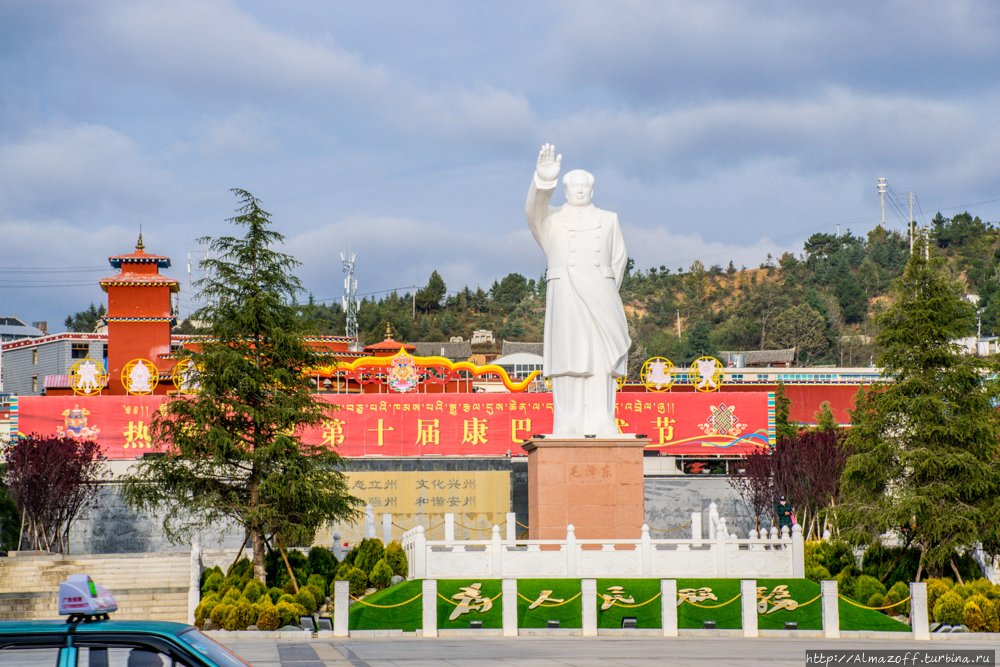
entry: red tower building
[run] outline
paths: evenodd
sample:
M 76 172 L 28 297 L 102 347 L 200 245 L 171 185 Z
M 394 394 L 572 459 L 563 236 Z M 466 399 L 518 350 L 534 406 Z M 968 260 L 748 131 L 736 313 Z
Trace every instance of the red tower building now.
M 179 291 L 179 281 L 159 274 L 159 269 L 171 266 L 169 257 L 146 254 L 141 233 L 134 253 L 109 257 L 111 267 L 120 270 L 120 274 L 100 280 L 101 287 L 109 295 L 107 308 L 109 393 L 113 395 L 122 395 L 128 393 L 122 381 L 122 370 L 131 362 L 141 359 L 152 363 L 158 371 L 169 371 L 172 362 L 160 358 L 171 353 L 171 328 L 174 321 L 171 311 L 170 293 Z M 156 394 L 165 394 L 169 386 L 162 384 L 153 389 Z

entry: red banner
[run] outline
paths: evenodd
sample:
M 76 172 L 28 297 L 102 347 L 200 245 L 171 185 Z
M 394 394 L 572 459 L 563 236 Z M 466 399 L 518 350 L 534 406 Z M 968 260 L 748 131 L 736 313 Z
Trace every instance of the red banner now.
M 552 398 L 548 393 L 514 394 L 438 394 L 324 395 L 336 408 L 322 427 L 307 430 L 306 441 L 336 447 L 342 456 L 406 456 L 435 455 L 498 456 L 521 453 L 520 444 L 533 435 L 552 431 Z M 773 440 L 773 399 L 769 393 L 630 393 L 618 395 L 617 416 L 621 432 L 648 435 L 649 448 L 670 454 L 698 455 L 713 454 L 740 455 Z M 21 397 L 19 404 L 19 433 L 62 434 L 99 441 L 108 459 L 132 458 L 152 450 L 148 425 L 164 396 L 63 396 L 59 397 Z

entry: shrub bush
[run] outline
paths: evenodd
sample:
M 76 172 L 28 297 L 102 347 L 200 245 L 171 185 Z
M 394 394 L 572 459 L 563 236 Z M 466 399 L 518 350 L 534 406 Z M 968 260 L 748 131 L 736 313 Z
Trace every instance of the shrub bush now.
M 909 587 L 907 583 L 900 581 L 895 584 L 890 588 L 888 593 L 885 598 L 885 604 L 892 604 L 909 598 Z M 887 611 L 893 616 L 901 614 L 909 615 L 910 602 L 908 601 Z
M 284 593 L 293 595 L 296 594 L 296 590 L 295 586 L 292 581 L 289 579 L 283 584 L 282 589 Z
M 241 597 L 241 591 L 235 586 L 231 586 L 222 598 L 222 602 L 229 604 L 235 605 Z
M 260 630 L 269 631 L 277 631 L 281 626 L 281 615 L 277 607 L 272 606 L 260 612 L 257 619 L 256 624 Z
M 214 594 L 209 594 L 200 601 L 195 611 L 195 623 L 197 627 L 202 628 L 206 619 L 210 618 L 211 611 L 221 602 L 218 596 Z
M 306 609 L 306 614 L 312 615 L 317 609 L 316 600 L 312 592 L 309 591 L 308 588 L 302 588 L 295 597 L 295 601 Z
M 308 577 L 306 584 L 308 586 L 314 586 L 319 590 L 322 595 L 324 600 L 328 592 L 326 580 L 323 575 L 313 574 Z M 323 604 L 321 600 L 319 604 Z
M 199 586 L 202 591 L 205 591 L 208 578 L 215 574 L 219 574 L 224 581 L 225 575 L 219 566 L 214 567 L 203 570 L 200 577 Z M 216 588 L 212 590 L 218 590 Z
M 209 592 L 217 592 L 223 585 L 225 578 L 221 572 L 210 571 L 209 575 L 205 580 L 201 588 L 202 595 Z
M 358 547 L 358 553 L 354 563 L 354 566 L 369 574 L 374 568 L 378 561 L 383 558 L 385 549 L 381 540 L 377 538 L 367 538 L 362 540 Z
M 963 622 L 968 628 L 970 632 L 981 632 L 985 631 L 986 621 L 984 614 L 976 602 L 971 599 L 964 603 L 963 612 Z
M 821 542 L 822 564 L 834 577 L 846 568 L 850 568 L 852 574 L 858 574 L 855 557 L 851 546 L 845 542 L 841 541 L 831 541 Z
M 246 585 L 253 577 L 253 567 L 249 558 L 244 557 L 232 565 L 227 574 L 224 582 L 238 588 L 242 591 Z
M 856 579 L 850 571 L 851 570 L 843 570 L 834 577 L 838 584 L 838 593 L 846 597 L 854 599 L 854 587 Z
M 970 631 L 993 632 L 998 632 L 1000 621 L 996 604 L 981 594 L 974 594 L 966 601 L 966 605 L 973 603 L 980 609 L 982 616 L 982 623 L 980 629 L 974 629 L 966 620 L 966 625 L 969 626 Z
M 982 595 L 991 600 L 995 593 L 994 592 L 995 586 L 988 580 L 984 578 L 980 578 L 970 583 L 975 593 Z
M 952 590 L 953 591 L 960 596 L 963 600 L 967 600 L 970 596 L 974 594 L 974 591 L 971 585 L 967 584 L 962 584 L 953 587 Z
M 337 571 L 335 578 L 339 580 L 345 580 L 349 579 L 349 573 L 354 566 L 346 561 L 342 562 Z
M 864 604 L 873 594 L 878 593 L 884 596 L 887 591 L 886 586 L 873 576 L 866 575 L 862 575 L 855 580 L 853 599 Z
M 276 604 L 281 597 L 281 596 L 285 594 L 283 590 L 276 587 L 271 587 L 267 592 L 268 595 L 273 603 Z
M 817 583 L 824 580 L 832 580 L 833 578 L 828 570 L 820 564 L 808 564 L 805 570 L 806 578 Z
M 927 594 L 928 598 L 928 609 L 933 610 L 940 597 L 949 591 L 950 587 L 941 579 L 926 579 Z
M 350 594 L 356 597 L 364 594 L 368 584 L 368 575 L 358 567 L 352 567 L 347 573 L 346 579 L 350 581 Z
M 957 594 L 949 590 L 940 597 L 933 608 L 933 617 L 936 622 L 951 624 L 961 624 L 963 620 L 964 605 L 961 597 Z
M 232 631 L 237 630 L 244 630 L 256 621 L 256 615 L 252 605 L 247 602 L 239 602 L 230 612 L 224 623 L 224 629 Z
M 214 607 L 209 617 L 214 625 L 217 629 L 223 629 L 226 620 L 231 612 L 235 607 L 235 605 L 220 603 Z
M 312 596 L 315 602 L 317 609 L 321 607 L 325 601 L 325 595 L 315 586 L 310 584 L 310 585 L 305 586 L 303 590 L 309 592 Z
M 291 604 L 295 604 L 296 600 L 295 601 L 295 596 L 291 594 L 285 593 L 279 599 L 277 604 L 284 602 Z
M 408 562 L 404 550 L 398 540 L 393 540 L 386 548 L 384 557 L 393 574 L 404 577 L 408 576 Z
M 369 577 L 372 586 L 380 590 L 386 588 L 390 585 L 393 574 L 392 570 L 388 564 L 386 558 L 383 558 L 375 565 Z
M 299 619 L 300 615 L 294 604 L 286 601 L 279 601 L 275 607 L 279 614 L 281 626 L 290 625 L 299 625 Z
M 251 579 L 244 588 L 243 592 L 243 596 L 247 598 L 251 603 L 255 603 L 262 596 L 266 593 L 266 589 L 263 583 L 256 579 Z
M 879 608 L 885 605 L 885 601 L 884 597 L 881 593 L 875 592 L 877 593 L 872 594 L 869 598 L 864 604 L 869 607 L 875 608 Z
M 313 547 L 310 551 L 307 560 L 310 570 L 312 576 L 318 575 L 326 581 L 331 579 L 335 576 L 338 565 L 338 561 L 330 550 L 324 547 Z

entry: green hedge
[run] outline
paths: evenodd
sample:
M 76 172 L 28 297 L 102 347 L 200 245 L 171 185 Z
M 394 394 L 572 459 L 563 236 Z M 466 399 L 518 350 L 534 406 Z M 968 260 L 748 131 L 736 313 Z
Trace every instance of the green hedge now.
M 739 593 L 740 581 L 736 579 L 678 579 L 677 590 L 709 588 L 717 599 L 699 601 L 700 608 L 686 602 L 677 607 L 678 628 L 701 629 L 704 620 L 714 620 L 720 629 L 738 629 L 742 627 L 741 600 L 729 601 Z M 820 593 L 820 584 L 804 579 L 761 579 L 756 582 L 770 594 L 776 586 L 785 585 L 791 599 L 802 605 L 794 610 L 779 609 L 771 613 L 758 614 L 758 628 L 763 629 L 784 629 L 785 622 L 797 622 L 800 630 L 817 630 L 822 628 L 822 600 L 810 601 Z M 495 600 L 492 607 L 487 613 L 473 611 L 461 615 L 454 621 L 448 621 L 456 606 L 438 597 L 436 603 L 439 629 L 468 628 L 471 620 L 483 621 L 483 628 L 502 628 L 503 598 L 497 599 L 501 589 L 500 579 L 464 579 L 460 580 L 438 580 L 438 592 L 449 600 L 464 587 L 481 582 L 481 595 Z M 406 605 L 390 609 L 379 609 L 356 603 L 350 607 L 350 630 L 397 629 L 412 631 L 422 627 L 422 597 Z M 528 611 L 530 603 L 519 596 L 517 600 L 519 628 L 545 628 L 548 620 L 559 620 L 562 628 L 582 628 L 581 599 L 556 607 L 539 607 Z M 855 607 L 841 599 L 839 606 L 840 629 L 847 631 L 861 630 L 909 632 L 909 626 L 877 611 Z M 638 628 L 659 628 L 662 624 L 660 599 L 633 608 L 615 606 L 600 612 L 602 599 L 593 600 L 600 628 L 620 628 L 622 617 L 635 616 Z M 580 579 L 520 579 L 517 592 L 533 601 L 545 590 L 552 590 L 550 598 L 570 600 L 580 592 Z M 610 586 L 621 586 L 623 596 L 632 598 L 637 605 L 652 599 L 660 593 L 660 579 L 623 579 L 597 579 L 597 593 L 607 594 Z M 375 593 L 364 600 L 370 604 L 391 605 L 409 600 L 421 592 L 421 581 L 408 581 Z
M 469 629 L 469 621 L 482 621 L 482 628 L 502 628 L 502 599 L 493 600 L 501 593 L 501 579 L 463 579 L 461 580 L 437 580 L 438 593 L 449 600 L 437 599 L 438 629 Z M 486 612 L 472 611 L 460 615 L 453 622 L 448 619 L 457 606 L 448 601 L 459 601 L 451 597 L 459 593 L 461 588 L 470 586 L 476 583 L 482 584 L 480 589 L 482 597 L 487 597 L 494 601 L 490 610 Z
M 350 605 L 349 612 L 349 630 L 371 630 L 400 629 L 404 631 L 414 631 L 422 627 L 422 598 L 418 598 L 408 604 L 390 609 L 382 609 L 366 606 L 358 601 Z M 365 598 L 363 602 L 385 606 L 406 602 L 421 592 L 422 582 L 418 580 L 410 580 L 379 591 Z
M 660 594 L 660 579 L 597 579 L 597 591 L 599 595 L 612 595 L 608 588 L 616 585 L 622 588 L 621 595 L 625 600 L 632 599 L 635 605 L 643 605 L 632 608 L 618 606 L 626 603 L 616 601 L 614 605 L 604 611 L 600 610 L 606 600 L 599 597 L 592 601 L 597 611 L 597 624 L 599 628 L 620 628 L 623 617 L 636 617 L 637 628 L 662 628 L 662 600 L 658 598 L 651 602 L 647 602 Z
M 531 610 L 527 609 L 540 595 L 543 590 L 551 590 L 550 598 L 566 601 L 581 593 L 581 584 L 579 579 L 519 579 L 518 584 L 519 597 L 517 603 L 519 628 L 546 628 L 548 620 L 559 620 L 561 628 L 582 628 L 582 619 L 581 602 L 579 598 L 563 605 L 539 607 Z M 554 602 L 544 602 L 545 605 L 559 604 Z M 529 598 L 531 602 L 524 600 L 520 595 Z

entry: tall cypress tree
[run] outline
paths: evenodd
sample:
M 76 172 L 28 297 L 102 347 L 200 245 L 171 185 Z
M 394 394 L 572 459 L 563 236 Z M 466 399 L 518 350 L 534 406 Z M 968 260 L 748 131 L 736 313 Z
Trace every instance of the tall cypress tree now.
M 337 452 L 301 440 L 303 429 L 322 424 L 332 407 L 314 393 L 307 370 L 322 363 L 315 350 L 305 343 L 294 300 L 302 285 L 290 272 L 298 263 L 291 257 L 271 249 L 284 238 L 269 228 L 270 217 L 249 192 L 233 190 L 240 199 L 238 215 L 228 221 L 247 229 L 244 237 L 201 238 L 211 251 L 204 264 L 208 277 L 198 284 L 205 307 L 194 316 L 211 324 L 210 337 L 198 342 L 197 349 L 182 352 L 194 364 L 196 395 L 168 400 L 152 423 L 151 434 L 167 455 L 145 461 L 123 484 L 122 496 L 137 510 L 166 509 L 164 528 L 172 538 L 226 519 L 243 526 L 252 539 L 255 578 L 265 579 L 265 541 L 274 535 L 285 544 L 310 540 L 314 530 L 327 521 L 357 518 L 360 501 L 349 495 Z
M 860 544 L 889 531 L 912 528 L 913 542 L 922 549 L 921 566 L 939 571 L 950 562 L 954 550 L 973 547 L 989 534 L 1000 511 L 1000 414 L 996 408 L 1000 392 L 995 378 L 997 363 L 965 354 L 955 341 L 975 332 L 975 310 L 962 296 L 959 285 L 944 276 L 935 261 L 926 262 L 922 246 L 913 252 L 903 274 L 891 285 L 895 302 L 878 320 L 882 328 L 876 343 L 884 351 L 877 360 L 886 381 L 862 388 L 858 394 L 848 441 L 853 450 L 842 479 L 846 500 L 841 511 L 841 526 L 849 529 L 848 537 Z

